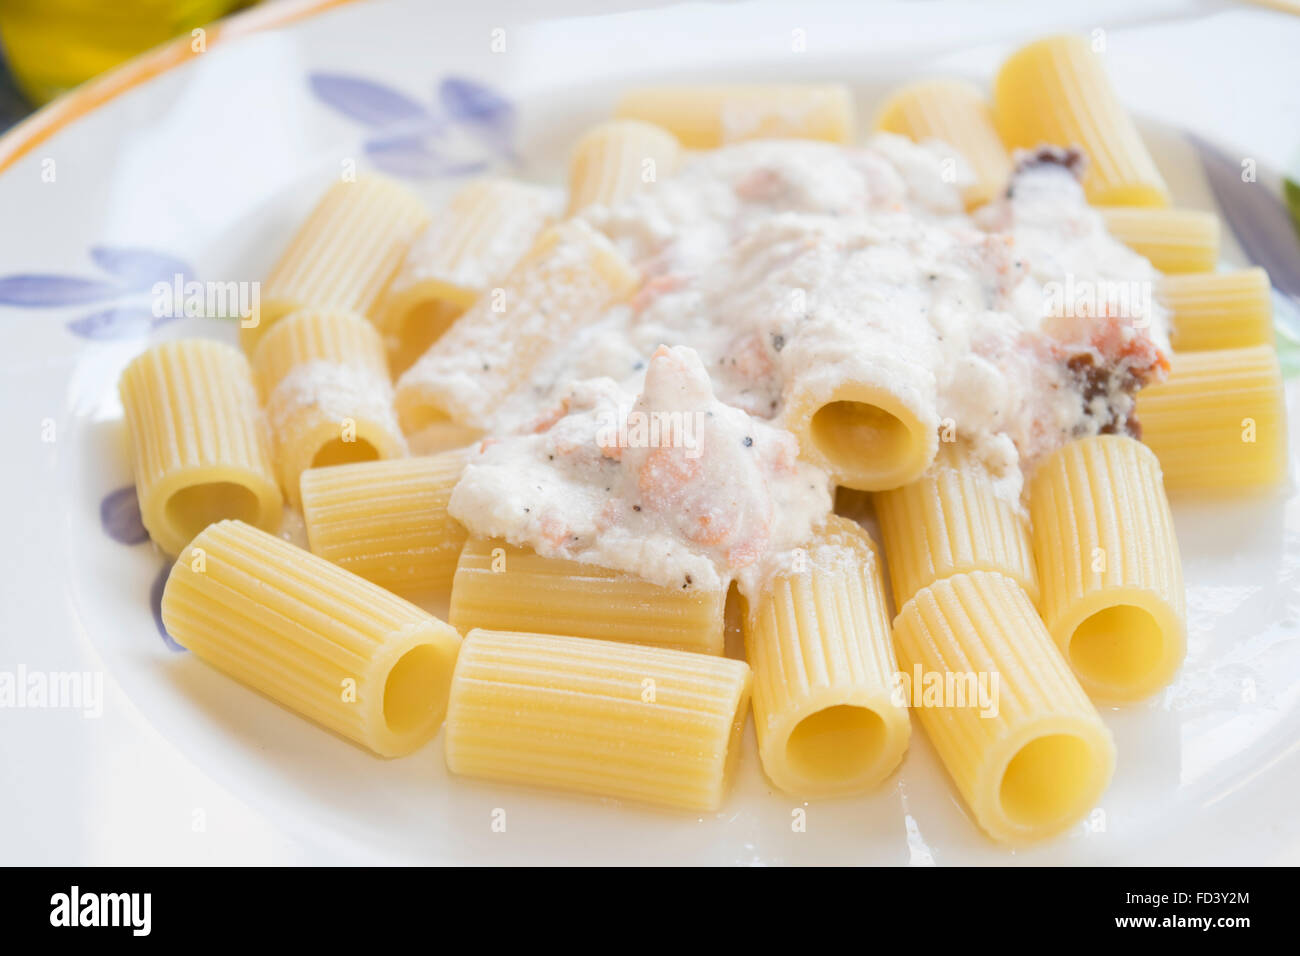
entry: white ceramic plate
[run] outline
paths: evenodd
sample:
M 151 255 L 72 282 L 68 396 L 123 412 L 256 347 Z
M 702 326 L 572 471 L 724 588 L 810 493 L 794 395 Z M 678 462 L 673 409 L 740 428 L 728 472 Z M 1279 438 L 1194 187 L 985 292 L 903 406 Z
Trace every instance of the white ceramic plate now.
M 506 52 L 492 52 L 492 14 L 453 16 L 418 3 L 354 4 L 274 30 L 233 39 L 116 97 L 50 136 L 0 174 L 0 306 L 6 519 L 0 671 L 102 673 L 102 715 L 35 707 L 0 710 L 0 857 L 12 862 L 424 861 L 429 862 L 939 863 L 1258 862 L 1296 854 L 1300 832 L 1293 804 L 1300 782 L 1300 507 L 1293 489 L 1261 502 L 1175 506 L 1189 593 L 1189 657 L 1175 684 L 1151 703 L 1103 712 L 1120 750 L 1115 781 L 1089 820 L 1054 842 L 1013 854 L 988 842 L 970 821 L 918 727 L 903 769 L 871 796 L 803 805 L 772 791 L 761 774 L 750 724 L 736 786 L 720 815 L 694 817 L 448 778 L 439 738 L 410 758 L 383 762 L 250 692 L 168 644 L 153 615 L 166 562 L 139 531 L 115 379 L 128 360 L 156 338 L 194 334 L 234 340 L 232 324 L 214 318 L 151 322 L 148 285 L 178 269 L 197 279 L 257 280 L 341 163 L 355 161 L 402 176 L 435 203 L 470 169 L 497 169 L 557 182 L 567 147 L 585 126 L 606 115 L 619 87 L 651 78 L 843 78 L 858 90 L 864 115 L 887 87 L 913 75 L 918 64 L 870 68 L 843 56 L 774 59 L 767 39 L 734 21 L 723 58 L 673 11 L 640 19 L 634 38 L 618 20 L 542 23 L 505 33 Z M 1234 189 L 1232 154 L 1147 123 L 1144 128 L 1181 204 L 1220 209 L 1251 254 L 1294 282 L 1300 257 L 1268 171 L 1250 195 Z M 795 808 L 807 809 L 806 831 L 791 827 Z M 505 833 L 492 829 L 495 810 L 506 811 Z M 1249 261 L 1229 240 L 1227 262 Z

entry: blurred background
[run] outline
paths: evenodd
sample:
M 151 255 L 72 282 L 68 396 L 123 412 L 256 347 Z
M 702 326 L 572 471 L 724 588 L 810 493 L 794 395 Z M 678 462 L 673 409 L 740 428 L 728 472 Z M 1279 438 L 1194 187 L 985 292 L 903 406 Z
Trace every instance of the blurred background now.
M 215 20 L 259 3 L 279 3 L 287 0 L 0 0 L 0 133 L 55 97 L 139 54 Z M 1108 7 L 1109 19 L 1133 23 L 1208 14 L 1232 7 L 1257 6 L 1300 15 L 1300 0 L 1135 0 L 1121 16 Z M 667 6 L 691 0 L 518 0 L 520 11 L 533 16 L 561 13 L 609 14 L 618 11 Z M 1088 0 L 1050 0 L 1064 18 L 1089 8 Z M 1000 3 L 988 2 L 987 18 L 997 21 Z M 459 3 L 473 0 L 427 0 L 431 3 Z M 921 7 L 929 0 L 907 0 Z M 801 0 L 788 0 L 797 9 Z M 711 0 L 722 4 L 737 0 Z M 874 0 L 859 0 L 864 6 Z
M 172 37 L 183 34 L 241 8 L 251 6 L 255 0 L 0 0 L 0 133 L 28 113 L 88 79 Z

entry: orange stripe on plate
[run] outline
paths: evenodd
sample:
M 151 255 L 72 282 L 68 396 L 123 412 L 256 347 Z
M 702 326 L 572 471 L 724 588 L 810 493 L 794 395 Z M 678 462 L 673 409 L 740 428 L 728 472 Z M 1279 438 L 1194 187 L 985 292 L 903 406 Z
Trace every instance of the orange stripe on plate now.
M 191 49 L 192 36 L 182 35 L 148 52 L 142 54 L 61 96 L 20 123 L 0 138 L 0 173 L 65 127 L 125 92 L 200 55 Z M 227 20 L 218 21 L 206 27 L 205 51 L 218 42 L 286 25 L 318 14 L 355 0 L 282 0 L 245 11 Z

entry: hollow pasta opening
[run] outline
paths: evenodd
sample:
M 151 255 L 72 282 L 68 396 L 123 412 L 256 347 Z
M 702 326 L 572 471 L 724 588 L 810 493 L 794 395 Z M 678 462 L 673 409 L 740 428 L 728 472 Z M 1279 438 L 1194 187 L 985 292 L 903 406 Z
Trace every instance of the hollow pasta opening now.
M 354 441 L 347 442 L 337 437 L 323 445 L 315 454 L 310 467 L 314 468 L 378 460 L 380 456 L 374 445 L 364 439 L 358 438 Z
M 391 669 L 385 683 L 383 711 L 385 721 L 392 734 L 403 735 L 417 732 L 438 714 L 444 711 L 448 686 L 444 656 L 435 645 L 421 644 L 406 652 Z
M 1132 605 L 1117 605 L 1102 610 L 1085 619 L 1074 631 L 1068 644 L 1068 656 L 1073 667 L 1084 679 L 1099 685 L 1120 688 L 1143 684 L 1164 658 L 1165 636 L 1156 619 L 1145 609 Z
M 443 335 L 459 315 L 459 310 L 440 300 L 424 300 L 413 305 L 400 316 L 395 324 L 397 345 L 392 361 L 392 375 L 399 375 L 417 361 L 433 343 Z
M 833 401 L 815 411 L 810 424 L 810 435 L 817 448 L 836 469 L 851 473 L 878 470 L 883 473 L 893 470 L 901 460 L 906 458 L 914 439 L 909 428 L 896 416 L 877 406 L 868 403 L 848 401 Z M 878 468 L 872 465 L 879 461 Z
M 245 485 L 233 482 L 218 481 L 195 484 L 180 489 L 168 499 L 165 510 L 167 522 L 176 529 L 179 536 L 188 542 L 212 523 L 226 519 L 235 519 L 256 525 L 259 520 L 261 508 L 257 495 Z
M 879 761 L 886 741 L 887 731 L 884 720 L 874 711 L 868 708 L 850 705 L 835 705 L 813 713 L 798 723 L 786 742 L 786 754 L 791 767 L 801 776 L 811 781 L 838 781 L 853 778 L 866 772 Z
M 399 404 L 399 414 L 403 431 L 409 435 L 414 434 L 434 425 L 448 424 L 452 420 L 439 407 L 427 401 L 419 400 L 415 400 Z
M 1082 738 L 1071 734 L 1052 734 L 1034 739 L 1021 748 L 1009 763 L 1002 777 L 999 794 L 1004 813 L 1015 825 L 1032 827 L 1048 825 L 1079 811 L 1079 801 L 1086 799 L 1094 778 L 1094 758 L 1091 748 Z

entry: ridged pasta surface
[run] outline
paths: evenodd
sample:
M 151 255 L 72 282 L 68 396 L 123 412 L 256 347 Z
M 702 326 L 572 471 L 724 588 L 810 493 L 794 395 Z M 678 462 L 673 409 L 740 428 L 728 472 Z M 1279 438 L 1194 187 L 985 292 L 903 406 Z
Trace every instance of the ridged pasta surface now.
M 1099 436 L 1071 442 L 1040 464 L 1028 489 L 1042 593 L 1039 605 L 1049 631 L 1090 694 L 1108 699 L 1136 699 L 1153 693 L 1171 680 L 1185 653 L 1185 598 L 1179 550 L 1156 456 L 1141 443 L 1123 436 Z
M 1115 208 L 1103 210 L 1104 221 L 1111 235 L 1150 261 L 1158 271 L 1168 274 L 1203 273 L 1214 271 L 1219 257 L 1220 221 L 1214 213 L 1191 209 Z
M 540 556 L 530 550 L 483 538 L 472 538 L 466 543 L 456 567 L 449 621 L 464 634 L 472 629 L 521 630 L 527 627 L 548 633 L 649 645 L 713 655 L 723 654 L 724 592 L 664 587 L 630 575 L 590 564 Z
M 303 515 L 312 552 L 376 584 L 400 594 L 449 593 L 466 532 L 462 525 L 448 514 L 447 504 L 467 458 L 464 449 L 431 456 L 350 464 L 304 471 L 301 480 Z
M 995 840 L 1017 844 L 1051 836 L 1079 821 L 1095 804 L 1113 774 L 1115 756 L 1111 736 L 1047 632 L 1024 591 L 1008 577 L 994 572 L 979 571 L 944 579 L 919 592 L 902 610 L 894 622 L 894 638 L 901 666 L 912 682 L 915 712 L 935 750 L 979 825 Z M 982 680 L 986 689 L 984 701 L 975 692 Z
M 938 79 L 911 84 L 895 92 L 887 102 L 877 121 L 877 129 L 907 136 L 916 142 L 937 139 L 951 147 L 969 166 L 976 180 L 964 189 L 963 195 L 968 208 L 976 207 L 998 196 L 1006 188 L 1012 164 L 995 127 L 989 103 L 978 89 L 966 81 Z
M 1167 206 L 1168 189 L 1137 130 L 1110 83 L 1098 53 L 1093 52 L 1086 41 L 1076 36 L 1055 36 L 1033 42 L 1013 53 L 1002 65 L 995 80 L 994 109 L 999 132 L 1008 149 L 1033 149 L 1044 144 L 1066 147 L 1080 146 L 1089 158 L 1083 185 L 1091 202 L 1102 205 Z
M 162 601 L 162 619 L 170 635 L 204 661 L 298 713 L 387 757 L 415 750 L 433 735 L 443 717 L 459 637 L 449 625 L 394 595 L 279 538 L 239 522 L 224 521 L 210 526 L 180 555 L 168 579 Z
M 1286 411 L 1281 368 L 1271 345 L 1174 354 L 1168 381 L 1141 389 L 1136 402 L 1143 442 L 1154 451 L 1161 464 L 1166 488 L 1172 491 L 1240 492 L 1277 486 L 1286 478 Z
M 674 135 L 684 148 L 709 149 L 744 140 L 763 138 L 799 138 L 848 143 L 854 134 L 854 109 L 851 94 L 843 85 L 756 84 L 752 85 L 673 85 L 637 88 L 622 95 L 615 114 L 620 118 L 641 120 L 662 127 Z
M 850 520 L 835 517 L 809 546 L 800 570 L 775 576 L 751 602 L 745 625 L 746 655 L 754 671 L 753 704 L 761 759 L 767 775 L 779 789 L 804 797 L 861 792 L 876 785 L 899 765 L 911 734 L 907 708 L 895 695 L 896 658 L 894 654 L 879 559 L 864 531 Z
M 384 337 L 394 375 L 404 371 L 440 337 L 461 313 L 508 273 L 558 211 L 557 195 L 553 189 L 502 178 L 475 179 L 461 188 L 412 243 L 377 312 L 376 323 Z
M 364 317 L 346 311 L 304 310 L 287 316 L 265 335 L 257 347 L 253 361 L 266 406 L 274 442 L 277 468 L 285 495 L 296 506 L 300 501 L 300 476 L 307 468 L 405 456 L 408 450 L 393 408 L 393 396 L 383 345 L 376 330 Z
M 1035 601 L 1038 597 L 1038 580 L 1027 516 L 1017 502 L 1000 496 L 983 464 L 952 444 L 941 444 L 937 459 L 922 477 L 898 489 L 875 494 L 875 510 L 880 523 L 896 608 L 901 608 L 919 589 L 952 574 L 976 570 L 996 570 L 1014 578 Z
M 371 317 L 416 235 L 429 223 L 429 213 L 421 200 L 406 188 L 381 176 L 365 175 L 351 181 L 340 181 L 329 187 L 261 285 L 261 316 L 257 326 L 240 330 L 244 349 L 251 354 L 263 334 L 283 316 L 303 308 L 340 309 Z
M 1158 286 L 1158 296 L 1171 312 L 1171 343 L 1176 352 L 1184 352 L 1271 345 L 1273 341 L 1273 316 L 1270 280 L 1264 269 L 1255 268 L 1224 272 L 1165 276 Z
M 672 134 L 655 125 L 637 120 L 614 120 L 599 125 L 584 135 L 574 147 L 569 170 L 569 215 L 573 214 L 592 204 L 610 205 L 670 175 L 677 165 L 681 150 Z
M 569 220 L 545 231 L 528 254 L 510 273 L 498 293 L 481 298 L 398 380 L 397 407 L 404 428 L 410 433 L 440 419 L 473 426 L 485 425 L 494 408 L 524 381 L 539 362 L 558 344 L 597 315 L 602 308 L 628 296 L 636 283 L 636 272 L 609 240 L 581 220 Z
M 239 518 L 269 530 L 278 529 L 282 515 L 282 498 L 273 473 L 269 435 L 246 358 L 230 346 L 204 339 L 183 339 L 161 343 L 141 354 L 124 370 L 119 385 L 132 451 L 133 470 L 143 523 L 158 546 L 172 556 L 209 523 L 226 518 Z
M 714 811 L 720 807 L 736 756 L 748 706 L 751 672 L 743 661 L 630 644 L 537 634 L 472 630 L 466 637 L 453 680 L 445 734 L 447 765 L 455 773 L 699 811 Z

